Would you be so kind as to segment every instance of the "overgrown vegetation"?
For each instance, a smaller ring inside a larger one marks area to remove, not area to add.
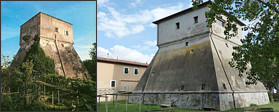
[[[246,80],[246,84],[257,84],[258,81],[260,81],[270,90],[275,89],[273,88],[279,89],[279,38],[279,0],[218,0],[214,0],[214,2],[207,6],[211,9],[206,12],[208,27],[210,28],[212,27],[212,23],[216,22],[216,18],[220,19],[222,15],[229,15],[226,21],[225,29],[224,34],[226,37],[226,39],[234,38],[238,29],[237,28],[237,23],[235,22],[237,19],[241,20],[246,21],[246,25],[242,27],[241,31],[246,31],[247,33],[243,39],[241,39],[242,45],[240,45],[233,47],[234,51],[232,54],[233,57],[229,63],[231,67],[239,70],[239,77],[245,76],[249,80]],[[192,0],[194,6],[196,9],[198,5],[204,1],[202,0]],[[271,93],[270,96],[271,100],[273,99]]]
[[[235,68],[239,70],[239,76],[243,76],[245,73],[247,78],[246,83],[249,84],[255,84],[259,81],[263,82],[265,86],[269,88],[270,90],[274,88],[278,89],[279,81],[279,31],[279,0],[214,0],[213,4],[207,6],[211,9],[206,12],[208,27],[211,28],[213,23],[216,21],[216,18],[222,18],[221,15],[225,15],[230,14],[230,15],[226,21],[225,29],[224,33],[227,39],[233,38],[236,34],[237,28],[236,21],[237,19],[249,22],[247,25],[242,27],[242,30],[248,32],[245,38],[241,39],[242,45],[237,46],[233,47],[234,51],[233,56],[230,63],[231,67]],[[204,0],[192,0],[194,6],[196,7]],[[233,32],[230,33],[231,29]]]
[[[96,70],[97,72],[96,68],[97,66],[96,62],[97,62],[96,58],[97,54],[96,56],[96,50],[97,48],[96,43],[91,44],[93,45],[93,49],[92,47],[90,51],[90,56],[91,58],[92,59],[83,61],[83,64],[87,69],[92,79],[93,80],[97,80],[96,77]]]
[[[33,43],[24,60],[20,65],[14,66],[9,67],[2,69],[1,80],[1,111],[28,111],[26,110],[40,111],[59,110],[66,111],[64,110],[73,111],[92,111],[96,110],[96,81],[89,79],[80,80],[82,79],[73,79],[58,75],[55,71],[55,67],[54,60],[46,56],[43,50],[40,46],[39,41],[40,38],[36,36]],[[10,63],[11,62],[5,59],[6,63]]]

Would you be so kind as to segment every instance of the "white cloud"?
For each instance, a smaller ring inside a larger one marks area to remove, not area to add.
[[[107,4],[109,0],[97,0],[97,5],[101,7],[105,6],[106,2]]]
[[[155,20],[157,20],[170,15],[182,10],[185,8],[185,4],[179,3],[178,5],[174,6],[172,6],[164,8],[159,7],[150,11],[154,17]]]
[[[135,7],[141,3],[143,1],[139,0],[134,1],[136,2],[131,3],[131,6]]]
[[[152,41],[145,41],[144,43],[149,46],[156,46],[157,42],[156,40]]]
[[[115,60],[118,56],[118,59],[132,61],[145,63],[146,62],[150,63],[150,62],[152,59],[154,55],[155,54],[146,55],[148,54],[143,54],[138,51],[134,49],[132,49],[119,45],[115,45],[114,47],[107,49],[101,47],[97,47],[97,55],[100,57],[107,57],[107,53],[109,53],[109,58],[114,58]]]
[[[148,10],[141,10],[132,14],[125,14],[125,12],[118,12],[118,10],[115,10],[115,8],[107,6],[106,8],[108,12],[99,12],[97,13],[98,21],[98,30],[103,31],[104,31],[106,36],[112,38],[121,38],[128,35],[140,33],[140,32],[144,31],[145,27],[154,27],[157,25],[151,25],[152,21],[154,21],[170,15],[182,10],[185,8],[186,4],[182,3],[178,3],[177,5],[160,7],[154,9]]]
[[[107,57],[107,54],[109,54],[110,56],[111,52],[109,50],[101,47],[97,47],[97,56],[102,57]]]

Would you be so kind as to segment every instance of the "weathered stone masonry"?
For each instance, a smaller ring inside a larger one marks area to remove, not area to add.
[[[60,75],[72,78],[89,78],[87,70],[83,68],[82,63],[80,58],[73,47],[74,42],[73,41],[73,33],[72,24],[44,13],[40,12],[23,24],[20,29],[20,48],[15,58],[14,64],[18,64],[22,62],[23,61],[26,54],[30,48],[34,41],[30,41],[26,42],[23,38],[23,37],[28,38],[32,38],[27,40],[33,40],[33,39],[37,34],[39,36],[40,40],[40,45],[44,51],[46,55],[53,59],[54,59],[56,72]]]
[[[146,70],[137,86],[133,92],[137,96],[130,97],[128,101],[132,103],[157,104],[167,104],[183,108],[198,109],[207,109],[226,110],[237,107],[245,107],[254,104],[260,105],[269,103],[267,92],[263,84],[259,81],[257,85],[245,85],[246,76],[239,77],[236,69],[230,67],[228,63],[232,59],[233,46],[241,45],[240,40],[242,36],[241,28],[244,24],[240,21],[236,21],[238,29],[236,36],[228,40],[226,40],[223,33],[224,29],[223,25],[225,22],[227,15],[222,16],[223,20],[216,20],[219,22],[213,24],[211,29],[207,27],[205,12],[210,9],[206,5],[212,2],[206,2],[198,6],[198,10],[194,10],[190,8],[167,17],[154,22],[153,23],[157,24],[158,35],[157,42],[159,49]]]

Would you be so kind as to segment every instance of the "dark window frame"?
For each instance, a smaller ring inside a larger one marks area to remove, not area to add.
[[[134,74],[137,75],[139,74],[139,69],[138,68],[134,68]],[[136,72],[137,72],[137,73],[136,74]]]
[[[184,90],[185,86],[184,88],[184,85],[181,85],[180,88],[180,90]]]
[[[223,83],[223,88],[226,89],[227,89],[225,83]]]
[[[55,32],[58,32],[59,34],[59,28],[57,27],[55,27]]]
[[[124,67],[124,72],[123,70],[124,74],[125,74],[129,74],[129,67],[128,67]],[[127,68],[127,73],[126,72],[126,68]]]
[[[111,88],[115,88],[116,86],[116,80],[111,80],[110,85]]]
[[[201,90],[205,90],[205,84],[202,84],[201,89]]]
[[[228,44],[229,43],[225,43],[226,46],[229,47]]]
[[[198,16],[195,16],[194,18],[194,22],[195,24],[198,23]]]
[[[189,44],[189,42],[185,42],[185,45],[188,46]]]
[[[180,29],[180,22],[177,22],[176,25],[176,29]]]
[[[67,30],[66,32],[65,30],[65,35],[69,36],[67,35],[69,35]]]

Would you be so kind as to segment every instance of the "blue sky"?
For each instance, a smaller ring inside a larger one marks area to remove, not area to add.
[[[191,0],[98,0],[97,5],[98,10],[97,13],[97,42],[98,44],[97,55],[101,57],[107,57],[107,53],[109,53],[108,58],[116,58],[126,60],[141,62],[150,62],[158,49],[156,45],[157,33],[157,29],[156,25],[152,23],[154,21],[172,14],[177,12],[188,8],[192,6]]]
[[[118,59],[134,61],[141,62],[150,62],[158,49],[156,45],[157,35],[157,27],[152,22],[170,15],[186,9],[192,7],[192,3],[191,0],[97,0],[97,7],[98,8],[97,15],[97,38],[98,44],[97,55],[100,57],[119,58]],[[243,32],[243,36],[247,34],[247,32]],[[202,0],[205,2],[206,0]]]
[[[1,1],[1,54],[12,57],[16,54],[20,47],[19,44],[20,26],[25,22],[35,15],[39,12],[43,12],[73,24],[73,29],[74,47],[77,52],[82,60],[90,59],[89,52],[90,48],[92,48],[92,43],[96,42],[96,1]]]

